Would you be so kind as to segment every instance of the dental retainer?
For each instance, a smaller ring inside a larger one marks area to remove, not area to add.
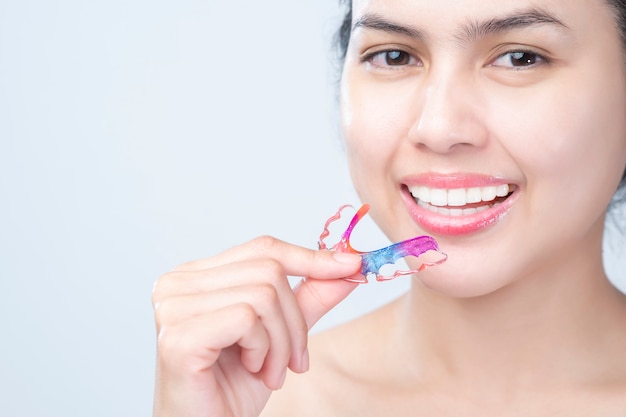
[[[341,206],[337,212],[326,221],[324,229],[319,238],[318,245],[320,250],[327,249],[339,252],[355,253],[362,257],[361,278],[350,277],[345,279],[352,282],[361,283],[368,283],[368,277],[375,276],[377,281],[386,281],[401,276],[414,274],[432,266],[441,264],[447,259],[447,255],[440,250],[437,242],[432,236],[418,236],[377,250],[365,252],[355,250],[350,243],[350,237],[355,225],[369,212],[369,204],[364,204],[356,213],[338,242],[329,248],[324,241],[330,235],[329,228],[330,224],[340,219],[343,210],[353,206],[347,205]],[[393,264],[399,259],[409,256],[418,257],[428,251],[435,251],[442,255],[442,259],[432,262],[423,262],[418,269],[402,270],[397,270],[391,275],[383,275],[380,271],[384,265]]]

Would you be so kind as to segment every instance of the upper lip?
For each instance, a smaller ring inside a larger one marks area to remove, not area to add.
[[[410,177],[403,182],[409,187],[418,186],[425,186],[431,188],[449,189],[494,186],[506,184],[516,185],[515,183],[502,177],[484,174],[468,173],[445,174],[435,173],[427,173]]]

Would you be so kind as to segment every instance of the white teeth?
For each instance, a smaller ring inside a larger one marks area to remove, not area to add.
[[[463,214],[463,209],[450,209],[450,215],[453,216],[462,216]]]
[[[413,196],[418,199],[422,201],[426,201],[429,202],[431,201],[430,194],[430,188],[426,187],[416,187],[416,192]]]
[[[467,203],[477,203],[482,201],[482,193],[480,188],[471,188],[467,190]]]
[[[494,200],[497,196],[496,191],[496,187],[492,186],[490,187],[485,187],[481,189],[481,197],[482,201],[490,201]]]
[[[431,189],[430,192],[430,203],[435,206],[441,206],[439,207],[447,206],[448,204],[448,194],[447,190],[443,189]]]
[[[468,204],[472,204],[481,202],[492,202],[498,197],[506,197],[514,187],[507,184],[502,184],[504,185],[467,188],[445,189],[430,188],[423,186],[418,186],[410,187],[409,189],[414,198],[418,199],[418,203],[428,203],[431,205],[451,211],[444,207],[462,207]],[[468,210],[477,210],[475,209],[460,209],[453,212],[446,212],[446,215],[456,215],[469,214],[464,212]],[[479,209],[487,209],[488,205],[479,207]]]
[[[510,190],[510,188],[508,184],[504,184],[496,187],[496,195],[499,197],[504,197],[508,195]]]
[[[463,206],[467,204],[467,193],[465,189],[452,189],[447,192],[447,205],[456,207]],[[436,205],[438,204],[433,204]]]
[[[486,204],[486,205],[475,208],[462,209],[454,208],[437,207],[431,204],[424,202],[421,200],[417,200],[418,205],[431,211],[443,215],[453,217],[465,216],[474,214],[479,213],[492,207],[499,203]]]

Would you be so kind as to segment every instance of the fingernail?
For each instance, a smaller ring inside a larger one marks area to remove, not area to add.
[[[356,254],[341,252],[334,252],[333,254],[333,258],[337,261],[341,263],[348,264],[356,264],[361,262],[362,260],[361,256],[360,256]]]

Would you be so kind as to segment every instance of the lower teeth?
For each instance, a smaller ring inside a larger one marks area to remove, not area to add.
[[[461,208],[453,208],[453,209],[442,207],[438,207],[422,201],[418,199],[417,201],[418,205],[430,211],[443,215],[455,217],[475,214],[486,210],[500,203],[494,203],[474,208],[463,209]]]

